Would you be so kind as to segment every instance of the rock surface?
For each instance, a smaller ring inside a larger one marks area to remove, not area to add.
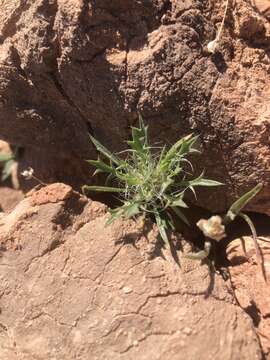
[[[12,210],[23,198],[24,196],[22,192],[23,191],[13,189],[8,187],[0,187],[0,211],[8,212]]]
[[[252,0],[253,7],[254,5],[258,11],[262,14],[269,20],[270,20],[270,0]]]
[[[145,1],[129,0],[99,1],[49,0],[0,0],[0,136],[13,144],[25,147],[25,152],[19,170],[32,165],[37,175],[46,182],[63,180],[76,186],[89,182],[89,171],[82,159],[97,157],[89,142],[89,131],[113,150],[121,150],[130,132],[129,125],[135,123],[138,109],[151,127],[152,141],[172,142],[184,134],[192,132],[200,134],[204,154],[197,166],[207,168],[207,176],[228,184],[225,192],[222,188],[213,195],[200,196],[200,205],[215,211],[223,211],[237,197],[260,181],[264,182],[265,188],[252,205],[253,210],[269,214],[270,174],[269,123],[270,114],[269,41],[269,23],[263,13],[262,5],[251,4],[247,1],[231,1],[217,55],[210,56],[204,49],[208,42],[214,39],[223,16],[225,1],[173,0],[157,0]]]
[[[262,359],[260,347],[251,319],[235,302],[230,286],[218,276],[210,277],[208,266],[182,258],[180,251],[181,268],[172,260],[169,252],[149,249],[149,243],[134,221],[120,222],[108,227],[103,226],[108,216],[105,206],[82,197],[68,186],[61,184],[54,184],[40,190],[25,198],[15,209],[0,220],[0,241],[2,250],[0,280],[1,311],[0,318],[0,348],[1,360],[68,359],[121,359],[171,359],[198,359],[249,360]],[[183,240],[182,245],[187,246]]]

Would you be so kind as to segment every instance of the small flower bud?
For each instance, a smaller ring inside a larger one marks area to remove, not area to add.
[[[216,215],[217,216],[213,216],[207,220],[205,219],[200,219],[197,223],[196,225],[198,226],[205,236],[214,240],[219,241],[225,237],[226,237],[225,228],[223,224],[222,223],[222,219],[220,216]]]
[[[27,180],[30,180],[33,176],[34,171],[33,168],[29,167],[28,169],[23,171],[22,173],[21,171],[21,175]]]

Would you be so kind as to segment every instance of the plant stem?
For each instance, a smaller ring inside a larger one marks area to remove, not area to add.
[[[34,179],[42,185],[46,186],[49,184],[45,183],[35,176],[33,174],[32,177]]]
[[[218,32],[218,33],[216,37],[216,41],[219,41],[221,36],[222,30],[223,30],[226,16],[227,13],[229,0],[227,0],[226,3],[224,15],[219,29]]]
[[[249,216],[243,213],[239,213],[239,216],[243,218],[249,226],[251,230],[255,248],[257,260],[261,268],[262,275],[264,279],[265,282],[267,282],[264,265],[263,256],[262,257],[260,246],[259,248],[257,233],[254,225],[252,221]]]

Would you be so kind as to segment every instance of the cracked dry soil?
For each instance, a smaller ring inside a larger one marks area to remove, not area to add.
[[[149,243],[134,221],[120,221],[108,227],[103,226],[108,216],[105,206],[81,196],[65,184],[53,184],[29,194],[13,211],[4,215],[0,221],[0,239],[1,243],[0,274],[0,352],[2,360],[93,359],[146,359],[178,359],[220,359],[224,360],[263,359],[260,344],[251,319],[237,304],[230,284],[217,275],[210,276],[208,266],[185,259],[179,251],[181,269],[177,266],[167,251],[157,252],[149,259]],[[187,243],[183,240],[183,248],[187,248]]]

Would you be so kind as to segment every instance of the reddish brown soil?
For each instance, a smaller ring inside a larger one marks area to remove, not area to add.
[[[173,260],[170,251],[162,249],[157,245],[155,228],[145,237],[134,221],[119,221],[111,226],[104,227],[108,216],[105,206],[82,197],[63,184],[54,184],[37,192],[26,198],[10,213],[0,219],[0,239],[2,251],[0,281],[1,306],[0,323],[0,351],[2,360],[67,359],[138,359],[147,360],[198,359],[247,360],[262,359],[262,353],[252,320],[238,305],[229,282],[225,282],[220,276],[209,272],[208,266],[183,258],[183,251],[178,251],[181,267]],[[181,243],[185,252],[190,250],[188,244],[182,239]],[[36,199],[47,198],[46,202],[36,203]]]
[[[241,239],[237,239],[230,243],[227,251],[228,257],[231,262],[230,271],[232,284],[236,298],[240,305],[254,320],[262,345],[266,357],[270,359],[270,275],[270,237],[259,240],[260,247],[264,260],[263,264],[265,272],[266,282],[261,272],[261,268],[258,262],[252,239],[246,236]]]

